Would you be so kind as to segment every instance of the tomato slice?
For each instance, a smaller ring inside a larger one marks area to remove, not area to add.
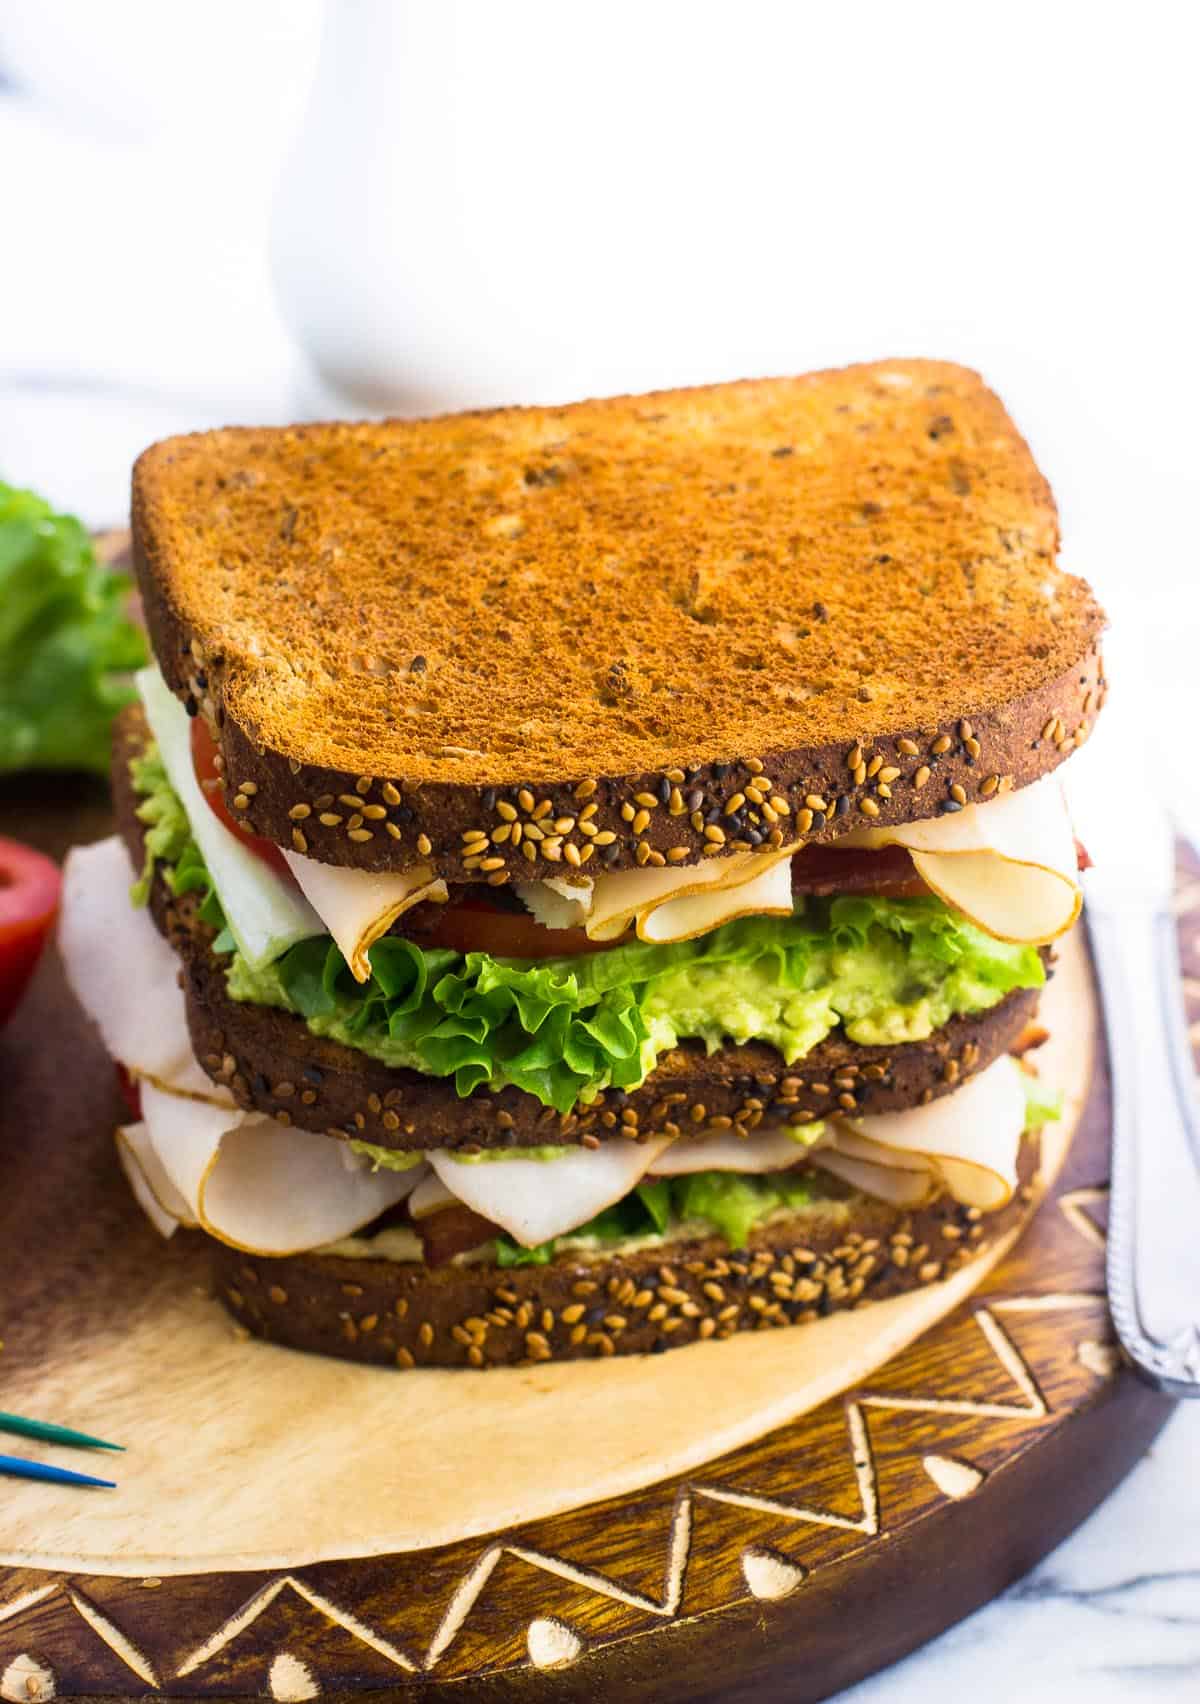
[[[62,880],[57,866],[46,856],[13,840],[0,837],[0,1025],[6,1023],[22,997],[42,951],[59,903]]]
[[[217,764],[218,750],[205,721],[198,715],[191,720],[191,750],[194,769],[202,792],[214,815],[232,832],[264,863],[290,884],[295,885],[294,879],[281,850],[274,842],[252,833],[226,805],[222,778]]]
[[[606,950],[619,942],[592,942],[582,928],[548,929],[523,910],[512,910],[492,904],[482,894],[472,892],[442,904],[431,903],[417,907],[402,920],[400,931],[423,947],[438,947],[462,953],[484,952],[498,958],[541,959],[588,954]]]

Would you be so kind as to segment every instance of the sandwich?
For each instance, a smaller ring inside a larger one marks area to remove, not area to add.
[[[114,734],[116,835],[69,856],[60,940],[70,980],[123,1073],[131,1109],[116,1146],[133,1192],[160,1231],[208,1238],[216,1294],[248,1332],[296,1348],[397,1366],[479,1367],[644,1352],[808,1321],[940,1280],[989,1248],[1029,1201],[1053,1091],[1033,1070],[1039,993],[1080,910],[1078,851],[1055,772],[1090,732],[1105,695],[1100,611],[1085,583],[1059,569],[1053,497],[1002,405],[969,370],[918,360],[569,405],[403,421],[210,431],[153,445],[133,470],[133,554],[155,659]]]

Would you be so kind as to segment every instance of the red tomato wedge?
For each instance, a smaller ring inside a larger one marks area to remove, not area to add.
[[[248,847],[264,863],[290,884],[296,885],[281,850],[274,842],[253,834],[226,805],[221,775],[217,763],[218,751],[209,729],[201,717],[195,716],[191,723],[191,750],[194,769],[202,792],[214,815]]]
[[[42,951],[59,903],[62,880],[57,866],[46,856],[13,840],[0,837],[0,1026],[8,1021],[22,997]]]

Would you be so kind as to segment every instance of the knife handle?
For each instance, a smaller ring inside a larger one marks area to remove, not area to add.
[[[1110,1309],[1119,1340],[1142,1378],[1174,1396],[1200,1396],[1200,1133],[1195,1080],[1185,1018],[1174,919],[1166,909],[1129,901],[1113,908],[1088,904],[1087,918],[1107,1034],[1112,1081],[1112,1165],[1107,1264]]]

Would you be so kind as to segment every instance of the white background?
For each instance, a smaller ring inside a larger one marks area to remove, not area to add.
[[[539,400],[811,367],[890,354],[940,355],[979,367],[1008,403],[1060,498],[1067,565],[1092,577],[1115,620],[1114,651],[1164,741],[1187,743],[1200,711],[1199,437],[1197,10],[1187,3],[793,4],[785,0],[575,0],[338,0],[340,76],[321,98],[295,162],[275,236],[289,318],[340,370],[377,375],[403,407]],[[98,525],[122,521],[132,456],[162,433],[230,421],[272,422],[336,405],[284,327],[267,260],[279,170],[296,140],[320,46],[316,0],[2,0],[0,17],[0,476],[33,484]],[[893,1701],[957,1682],[986,1698],[1058,1696],[1074,1682],[1092,1698],[1194,1697],[1200,1689],[1200,1573],[1200,1517],[1193,1415],[1053,1566],[1100,1595],[1002,1606],[868,1691]],[[1107,1588],[1143,1571],[1168,1576],[1168,1598]],[[1104,1635],[1138,1644],[1137,1670],[1118,1680]],[[1178,803],[1195,810],[1200,775],[1184,764]]]

